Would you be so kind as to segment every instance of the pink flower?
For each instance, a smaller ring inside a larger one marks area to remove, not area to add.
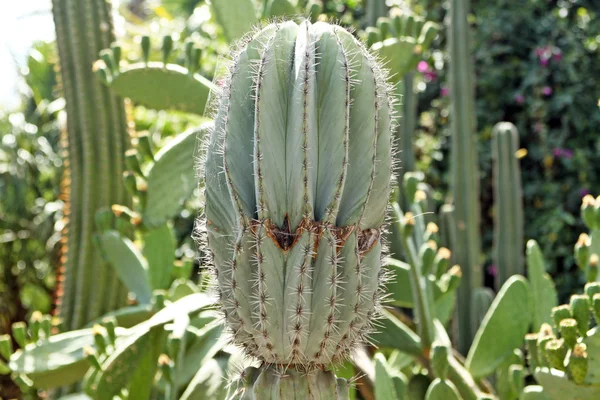
[[[421,73],[425,73],[430,71],[430,68],[427,62],[425,61],[420,61],[417,66],[417,70]]]
[[[540,65],[541,65],[545,67],[548,65],[549,61],[549,59],[545,57],[541,57],[539,61]]]
[[[553,92],[551,87],[549,86],[544,86],[542,89],[542,94],[545,96],[550,96],[552,93]]]
[[[449,95],[449,88],[444,86],[442,86],[440,92],[441,96],[445,97]]]
[[[425,72],[424,75],[426,81],[434,81],[437,79],[437,75],[436,73],[432,71],[427,71],[429,72]]]
[[[498,271],[497,267],[493,264],[492,264],[488,266],[487,271],[491,276],[496,277],[498,272]]]
[[[525,101],[525,97],[521,94],[516,94],[514,97],[515,102],[518,104],[523,104]]]
[[[553,155],[558,158],[572,159],[573,155],[573,151],[571,149],[565,148],[560,148],[558,147],[553,149]]]
[[[555,48],[555,50],[552,55],[552,59],[557,62],[560,62],[562,59],[562,52],[559,48]]]

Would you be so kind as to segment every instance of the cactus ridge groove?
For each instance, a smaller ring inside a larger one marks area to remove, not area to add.
[[[393,167],[393,90],[386,82],[386,72],[352,35],[340,27],[321,22],[288,22],[270,24],[244,38],[233,56],[215,107],[215,127],[206,140],[200,175],[204,177],[205,210],[197,225],[197,239],[207,247],[223,312],[234,343],[243,347],[247,354],[269,365],[309,372],[343,360],[371,332],[381,298],[381,260],[386,250],[382,240]]]

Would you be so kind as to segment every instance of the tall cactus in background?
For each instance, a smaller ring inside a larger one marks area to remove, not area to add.
[[[320,22],[313,25],[305,21],[298,25],[293,22],[271,24],[253,36],[233,59],[220,100],[214,131],[209,141],[205,169],[205,227],[217,277],[222,308],[235,343],[243,346],[248,354],[266,363],[260,374],[251,373],[255,398],[271,398],[267,393],[282,393],[282,398],[347,398],[347,391],[326,368],[346,358],[370,330],[379,298],[382,248],[380,234],[389,194],[392,164],[391,143],[392,119],[390,89],[379,66],[359,42],[341,27]],[[236,399],[244,389],[240,387],[231,397]]]
[[[494,217],[494,263],[498,270],[496,284],[497,288],[501,287],[510,276],[524,273],[524,260],[523,205],[520,168],[516,153],[519,147],[519,137],[515,126],[508,122],[500,122],[494,127],[492,135],[492,146],[495,212]]]
[[[451,186],[452,201],[455,207],[456,231],[457,242],[454,251],[456,261],[463,269],[463,283],[459,289],[458,304],[459,348],[460,352],[466,352],[477,328],[472,317],[472,292],[482,285],[482,272],[480,256],[480,217],[478,165],[474,134],[476,129],[474,95],[473,69],[467,16],[470,4],[469,0],[451,0],[448,34],[450,62],[449,71],[449,80],[451,104],[451,127],[452,131],[451,160],[452,175]]]
[[[77,328],[122,304],[125,298],[125,290],[112,270],[107,267],[93,243],[94,217],[98,208],[109,207],[115,203],[128,205],[129,201],[123,183],[124,154],[129,142],[123,100],[112,94],[95,78],[92,66],[100,50],[110,45],[114,38],[110,13],[110,5],[104,0],[53,0],[53,10],[60,61],[61,83],[66,101],[67,123],[64,140],[66,151],[64,185],[66,225],[64,231],[59,283],[57,290],[58,313],[66,329]]]

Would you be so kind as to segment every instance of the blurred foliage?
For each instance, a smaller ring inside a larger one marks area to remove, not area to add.
[[[582,228],[576,217],[582,194],[595,189],[600,182],[598,94],[600,90],[599,40],[600,36],[600,6],[593,0],[529,1],[514,7],[510,1],[492,2],[473,0],[472,28],[477,31],[474,44],[477,79],[477,112],[481,170],[481,188],[484,216],[482,229],[488,266],[491,260],[492,218],[490,136],[492,126],[501,119],[513,122],[521,133],[521,145],[528,153],[522,160],[527,238],[537,238],[547,259],[552,260],[551,271],[563,296],[583,280],[573,265],[571,245]],[[11,321],[23,319],[31,310],[50,311],[61,219],[60,181],[61,171],[59,119],[64,106],[63,100],[56,97],[55,44],[39,42],[33,46],[22,74],[22,110],[0,116],[0,332],[5,332]],[[149,32],[156,37],[172,33],[179,48],[189,38],[202,49],[200,72],[211,80],[229,48],[207,2],[201,0],[123,1],[119,9],[123,52],[127,57],[139,58],[138,35]],[[418,167],[427,174],[427,182],[437,190],[437,199],[440,204],[447,189],[448,153],[448,103],[445,79],[446,62],[445,35],[442,30],[420,66],[420,122],[416,140]],[[188,115],[153,111],[134,106],[132,114],[136,132],[149,132],[155,145],[159,148],[174,135],[197,121]],[[365,9],[361,0],[324,0],[324,9],[329,17],[348,27],[363,28]],[[190,236],[200,204],[197,198],[183,210],[174,223],[178,244],[177,257],[194,257],[194,247]],[[392,1],[399,7],[408,7],[431,20],[443,23],[446,13],[444,2],[439,0],[423,0],[418,2]]]
[[[600,18],[600,7],[597,2],[580,0],[562,1],[535,0],[521,3],[516,8],[511,1],[494,2],[474,1],[470,21],[477,34],[473,35],[475,52],[478,145],[481,171],[482,230],[487,267],[491,262],[491,251],[493,214],[491,150],[491,129],[497,121],[511,121],[519,128],[522,160],[525,214],[525,237],[537,239],[547,259],[563,300],[584,281],[572,258],[572,244],[583,227],[578,217],[582,196],[600,185],[598,126],[600,122],[598,103],[600,67]],[[422,112],[417,141],[419,168],[427,173],[429,182],[438,192],[438,199],[442,199],[447,187],[449,132],[448,128],[449,104],[447,97],[445,39],[443,32],[434,44],[438,47],[427,60],[430,70],[424,73],[420,106]],[[441,1],[418,2],[429,18],[442,22],[445,16],[445,10]]]

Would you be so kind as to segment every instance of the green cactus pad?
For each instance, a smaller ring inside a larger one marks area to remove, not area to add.
[[[588,360],[588,371],[585,380],[585,384],[596,385],[600,385],[600,329],[596,327],[587,332],[587,336],[581,341],[587,346]]]
[[[198,74],[190,74],[186,68],[173,64],[164,64],[160,62],[130,64],[122,69],[108,81],[110,88],[118,95],[129,98],[134,102],[153,109],[162,110],[175,110],[203,115],[205,114],[206,105],[211,91],[216,91],[217,87],[207,79]]]
[[[121,280],[130,291],[134,293],[138,302],[142,304],[146,304],[150,302],[152,295],[152,289],[148,277],[148,263],[131,240],[123,236],[117,231],[110,230],[97,235],[97,242],[101,250],[103,256],[114,269]]]
[[[414,56],[415,48],[417,44],[416,40],[410,37],[405,37],[401,39],[395,38],[390,38],[383,41],[375,43],[371,48],[380,57],[388,62],[387,66],[390,70],[390,72],[398,81],[417,64],[415,63],[419,60]]]
[[[204,135],[210,125],[206,124],[198,128],[193,128],[182,133],[172,140],[155,155],[155,162],[147,173],[147,200],[142,215],[143,224],[148,227],[157,227],[165,223],[170,218],[174,217],[181,209],[185,201],[189,199],[197,185],[196,176],[194,170],[194,165],[196,161],[199,138]]]
[[[531,292],[529,283],[522,276],[513,276],[507,281],[498,294],[485,317],[480,328],[477,332],[472,346],[468,354],[466,361],[467,368],[474,377],[483,377],[493,372],[502,362],[507,357],[511,355],[514,349],[520,347],[524,336],[527,332],[531,321],[530,307],[531,303]]]
[[[143,365],[147,354],[152,355],[155,341],[159,340],[162,333],[158,330],[137,330],[135,334],[130,336],[126,341],[116,348],[102,364],[102,370],[93,375],[93,380],[89,380],[85,383],[86,393],[99,400],[112,400],[114,396],[120,393],[122,389],[127,387],[130,382],[138,373],[138,368]],[[156,359],[154,359],[154,363],[156,366]]]
[[[522,400],[551,400],[546,395],[542,386],[536,385],[531,385],[525,387],[521,393],[519,399]]]
[[[213,0],[211,3],[217,21],[221,26],[228,40],[232,42],[240,38],[245,34],[252,29],[253,25],[258,22],[255,8],[252,0]]]
[[[211,358],[202,364],[192,379],[179,399],[180,400],[209,399],[213,399],[218,400],[225,399],[226,393],[226,381],[227,377],[225,367],[223,361]]]
[[[421,340],[413,331],[388,311],[383,310],[382,313],[384,318],[380,322],[381,328],[372,334],[371,338],[376,346],[383,347],[397,348],[405,353],[417,356],[421,354]]]
[[[587,400],[600,398],[600,386],[591,386],[577,385],[568,378],[566,373],[558,370],[545,368],[537,368],[534,374],[536,381],[544,388],[543,392],[548,400],[562,400],[566,399],[573,400]]]
[[[269,363],[300,366],[309,370],[342,360],[369,333],[380,294],[379,279],[381,264],[380,229],[384,220],[390,184],[392,159],[391,151],[392,107],[391,90],[380,67],[357,40],[343,28],[322,22],[297,24],[291,21],[269,25],[249,38],[234,57],[219,100],[217,117],[208,144],[204,168],[206,205],[203,225],[211,252],[224,312],[235,343],[243,345],[249,354]],[[266,374],[260,381],[275,383],[273,376]]]
[[[171,273],[175,258],[175,254],[176,246],[174,234],[170,227],[166,223],[158,228],[150,230],[143,234],[143,254],[148,263],[148,276],[150,284],[153,290],[158,289],[167,289],[171,281]]]
[[[379,400],[390,400],[403,399],[407,397],[408,383],[406,376],[398,371],[394,371],[388,364],[383,354],[377,353],[374,358],[375,362],[375,398]]]
[[[52,336],[48,340],[39,345],[29,344],[22,350],[16,351],[11,357],[9,364],[10,369],[17,374],[25,374],[33,383],[36,388],[45,389],[69,385],[77,381],[83,377],[89,366],[84,353],[84,347],[94,347],[94,341],[91,329],[82,329]],[[118,337],[125,335],[126,331],[119,327],[116,331]]]
[[[425,400],[458,400],[461,398],[458,393],[458,391],[452,382],[447,380],[443,380],[436,378],[430,385],[427,390],[425,397]]]
[[[527,269],[529,280],[531,284],[533,304],[533,323],[534,331],[538,330],[542,323],[552,324],[552,308],[558,305],[557,294],[552,280],[546,272],[545,262],[541,250],[538,245],[534,240],[527,241],[526,259]]]

